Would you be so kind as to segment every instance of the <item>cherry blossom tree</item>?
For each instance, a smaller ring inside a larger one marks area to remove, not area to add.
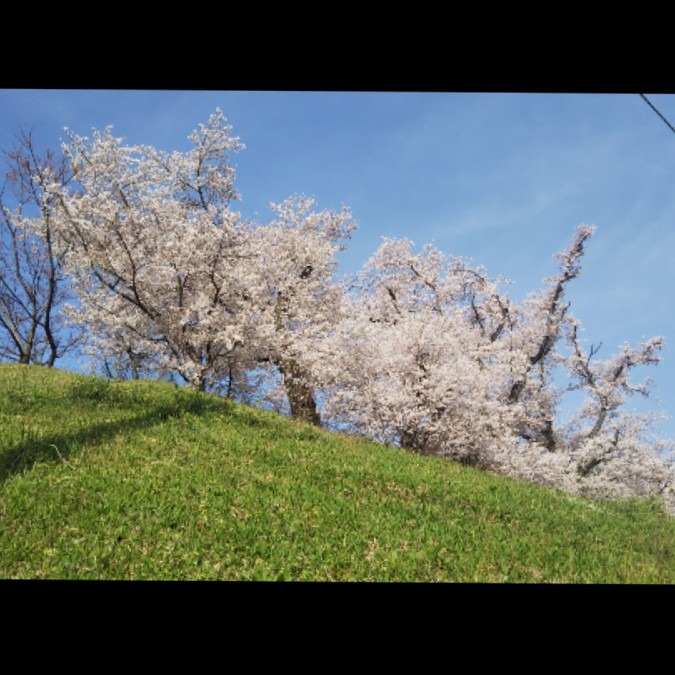
[[[601,347],[591,347],[588,352],[583,349],[578,333],[578,322],[571,322],[568,337],[572,350],[567,363],[572,379],[569,389],[585,391],[586,399],[567,428],[567,445],[574,460],[575,472],[586,493],[608,493],[608,485],[616,495],[644,495],[669,489],[673,481],[673,474],[662,460],[666,453],[675,449],[675,443],[657,437],[654,433],[660,417],[652,413],[628,413],[624,409],[627,399],[636,394],[649,398],[651,381],[647,379],[636,384],[631,381],[629,373],[636,368],[658,364],[663,337],[652,338],[635,347],[624,344],[619,353],[604,361],[592,361]]]
[[[279,371],[292,416],[319,425],[320,415],[315,396],[318,343],[333,330],[338,318],[341,298],[339,285],[334,284],[337,265],[336,254],[343,249],[355,226],[348,209],[344,208],[340,211],[313,211],[315,204],[313,199],[297,196],[271,207],[276,219],[267,225],[254,228],[251,232],[250,245],[256,253],[251,286],[256,305],[256,364],[271,365]]]
[[[92,140],[71,134],[64,149],[77,183],[77,190],[54,189],[59,201],[58,234],[80,305],[70,310],[70,320],[84,327],[91,338],[90,346],[102,355],[112,357],[126,353],[141,355],[145,366],[158,372],[174,372],[191,385],[203,391],[226,374],[245,341],[242,316],[249,310],[247,280],[240,275],[242,259],[250,254],[244,243],[246,226],[229,204],[237,196],[233,185],[234,173],[228,156],[242,147],[219,111],[189,137],[193,147],[185,153],[160,151],[148,146],[127,146],[108,129],[94,132]]]
[[[617,354],[605,361],[593,361],[600,346],[585,350],[580,339],[581,322],[572,315],[565,294],[569,282],[581,275],[580,261],[587,241],[595,231],[594,227],[580,225],[569,248],[556,256],[559,261],[559,272],[549,280],[544,290],[527,298],[520,308],[521,319],[514,325],[513,344],[525,354],[523,371],[516,377],[509,394],[509,401],[521,405],[522,413],[514,430],[516,437],[515,451],[496,455],[494,465],[505,473],[592,496],[643,496],[671,491],[674,476],[668,454],[675,446],[672,441],[656,438],[658,415],[629,413],[624,410],[627,398],[635,394],[650,397],[650,381],[633,384],[631,374],[637,368],[658,364],[663,337],[655,337],[634,348],[625,344]],[[561,424],[559,410],[562,397],[569,390],[585,393],[585,400],[567,424]],[[556,368],[568,379],[562,384],[553,384],[553,374]]]
[[[297,196],[271,208],[276,219],[265,225],[243,220],[230,206],[237,197],[230,154],[243,148],[219,111],[189,137],[193,148],[185,153],[166,153],[147,146],[127,146],[108,129],[90,139],[70,134],[70,143],[64,147],[77,181],[78,190],[55,190],[60,202],[59,239],[80,300],[79,307],[70,309],[70,319],[87,329],[87,349],[112,373],[176,375],[193,387],[232,395],[250,391],[250,382],[260,383],[255,371],[271,367],[280,373],[293,416],[317,424],[321,423],[312,388],[310,361],[305,354],[331,321],[336,289],[330,285],[336,266],[335,256],[354,227],[347,210],[314,212],[314,200]]]
[[[326,417],[371,437],[425,454],[434,454],[528,480],[592,496],[641,496],[670,493],[673,483],[673,470],[664,453],[674,447],[670,441],[655,441],[651,416],[626,413],[622,408],[629,394],[649,395],[648,383],[632,384],[629,373],[637,367],[657,363],[662,338],[655,338],[636,348],[625,346],[620,353],[605,362],[591,362],[597,351],[584,352],[577,334],[581,323],[572,316],[565,295],[568,283],[581,274],[580,259],[593,228],[581,225],[568,249],[557,255],[560,267],[543,289],[516,305],[501,289],[505,282],[489,280],[483,268],[446,255],[430,244],[415,255],[410,241],[387,239],[351,286],[339,328],[325,341],[323,381],[327,392]],[[560,422],[560,401],[567,390],[585,391],[587,400],[568,424]],[[563,385],[553,375],[556,369],[569,373]]]
[[[481,464],[509,430],[514,409],[507,402],[514,361],[518,356],[505,339],[511,319],[509,302],[480,267],[474,268],[462,259],[447,256],[430,244],[419,254],[413,254],[411,241],[387,239],[352,284],[340,327],[324,346],[325,381],[328,392],[327,409],[337,424],[352,423],[361,433],[425,454],[437,454],[468,463]]]
[[[552,452],[556,450],[556,440],[553,428],[557,409],[560,401],[560,392],[552,385],[552,372],[562,363],[556,347],[563,340],[569,316],[569,303],[564,301],[568,283],[581,274],[580,260],[584,252],[584,245],[596,230],[589,226],[580,226],[577,230],[571,245],[565,251],[555,255],[559,262],[559,272],[550,278],[542,291],[530,294],[519,308],[519,319],[514,325],[510,344],[523,355],[522,367],[515,377],[509,392],[508,401],[513,404],[520,404],[523,410],[518,435],[528,441],[543,445],[548,450]]]

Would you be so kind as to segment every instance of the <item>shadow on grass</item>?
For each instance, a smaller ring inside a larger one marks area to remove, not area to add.
[[[67,463],[69,457],[85,445],[94,445],[110,440],[120,433],[151,428],[171,418],[177,418],[187,414],[200,416],[209,412],[209,406],[193,405],[176,405],[176,402],[155,407],[151,410],[133,418],[110,422],[96,424],[68,433],[49,435],[34,439],[28,439],[4,450],[0,456],[0,483],[3,483],[13,476],[28,470],[37,462]]]

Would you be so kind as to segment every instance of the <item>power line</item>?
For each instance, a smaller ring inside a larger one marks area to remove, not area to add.
[[[665,117],[652,103],[644,94],[640,94],[644,101],[649,105],[671,130],[675,133],[675,128]]]

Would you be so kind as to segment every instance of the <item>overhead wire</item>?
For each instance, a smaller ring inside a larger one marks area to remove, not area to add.
[[[654,111],[675,134],[675,128],[666,118],[654,105],[647,97],[645,94],[639,94],[642,98]]]

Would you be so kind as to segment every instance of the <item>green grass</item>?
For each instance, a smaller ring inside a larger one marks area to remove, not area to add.
[[[0,579],[306,580],[311,581],[589,583],[673,583],[675,579],[675,524],[654,501],[592,502],[555,491],[317,429],[275,415],[163,383],[106,381],[40,367],[0,365]]]

